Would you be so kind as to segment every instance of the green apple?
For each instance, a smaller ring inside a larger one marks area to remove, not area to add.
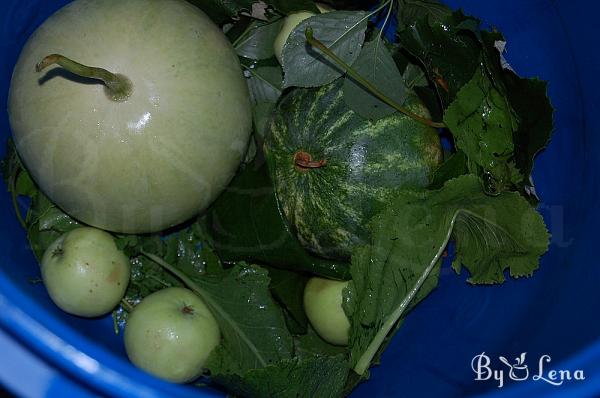
[[[317,333],[326,341],[335,345],[347,345],[350,325],[349,321],[343,309],[342,304],[343,298],[342,293],[344,288],[348,287],[348,281],[338,281],[317,277],[313,277],[307,283],[304,292],[304,308],[307,316],[311,324]]]
[[[200,297],[187,288],[171,287],[156,292],[143,299],[128,316],[124,336],[125,346],[128,357],[138,367],[158,377],[172,382],[183,383],[191,381],[199,376],[208,357],[212,351],[220,343],[220,329],[215,319]]]
[[[276,37],[273,45],[274,49],[275,55],[280,64],[282,64],[282,54],[283,48],[290,34],[296,26],[297,26],[303,21],[317,14],[306,11],[300,11],[289,14],[285,19],[280,31]],[[326,5],[317,3],[316,5],[320,12],[324,13],[332,11],[334,10]]]
[[[229,183],[246,151],[251,131],[251,108],[248,91],[236,54],[221,29],[196,7],[183,0],[76,0],[55,13],[37,29],[24,46],[13,73],[8,100],[9,117],[17,149],[28,170],[45,194],[71,216],[90,225],[110,231],[137,233],[158,231],[185,221],[205,209]]]
[[[121,300],[126,290],[130,276],[130,265],[129,260],[117,247],[112,236],[106,232],[92,227],[82,227],[73,230],[62,235],[48,247],[42,258],[41,265],[41,272],[43,281],[52,300],[61,309],[71,314],[86,317],[101,316],[113,310]]]

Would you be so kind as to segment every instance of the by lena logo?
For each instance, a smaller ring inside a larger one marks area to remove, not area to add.
[[[530,368],[526,362],[526,352],[515,358],[512,363],[503,356],[498,356],[499,364],[493,364],[490,357],[483,352],[474,357],[471,362],[472,369],[475,374],[475,381],[481,381],[494,380],[498,383],[497,387],[502,388],[505,384],[506,379],[514,381],[523,381],[527,380],[540,381],[547,383],[553,386],[561,386],[565,382],[585,380],[584,370],[578,369],[576,370],[554,369],[550,367],[551,356],[546,354],[539,357],[536,364],[537,368]]]

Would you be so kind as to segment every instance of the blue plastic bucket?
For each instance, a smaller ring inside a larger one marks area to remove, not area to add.
[[[600,180],[600,130],[592,121],[600,114],[598,73],[600,62],[595,33],[600,3],[583,0],[450,0],[448,4],[477,16],[502,30],[508,41],[506,58],[521,76],[537,76],[549,82],[549,94],[555,109],[555,131],[550,147],[537,158],[534,179],[541,201],[540,208],[553,234],[550,251],[543,257],[540,269],[532,279],[507,281],[503,286],[485,287],[467,285],[465,275],[457,276],[446,266],[442,271],[439,287],[412,313],[383,356],[381,366],[373,369],[371,380],[358,388],[353,396],[390,397],[394,396],[459,397],[478,394],[508,396],[600,396],[600,323],[594,317],[600,305],[600,268],[596,263],[597,233],[600,217],[598,207]],[[188,397],[221,396],[208,390],[165,383],[134,368],[126,359],[121,337],[114,334],[111,318],[86,320],[64,314],[50,302],[43,285],[30,281],[39,277],[38,267],[12,209],[9,195],[1,189],[0,199],[0,384],[21,396],[32,397],[96,396],[103,395],[122,397]],[[0,36],[0,97],[5,110],[11,73],[24,42],[37,26],[68,0],[7,0],[2,5]],[[515,369],[513,375],[498,357],[503,356],[511,363],[525,351],[528,379],[521,381],[523,369]],[[6,111],[0,115],[0,141],[4,142],[10,133]],[[487,379],[486,369],[497,372]]]

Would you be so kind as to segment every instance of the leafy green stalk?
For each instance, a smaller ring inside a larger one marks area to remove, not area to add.
[[[412,288],[400,304],[385,321],[383,325],[379,330],[371,342],[357,362],[353,369],[358,375],[363,375],[369,367],[384,341],[394,326],[402,316],[423,285],[442,256],[452,235],[452,233],[458,213],[458,210],[452,218],[448,230],[444,239],[439,246],[436,253],[430,262]]]
[[[369,245],[357,247],[353,252],[351,270],[352,279],[345,294],[344,309],[351,322],[350,341],[351,365],[358,375],[363,377],[407,312],[430,293],[436,286],[443,251],[451,237],[456,240],[456,257],[452,266],[458,274],[464,265],[470,273],[469,283],[479,284],[500,283],[504,281],[504,271],[508,269],[513,277],[530,276],[539,265],[539,258],[547,250],[549,236],[541,216],[517,192],[504,192],[495,197],[484,194],[481,179],[473,175],[465,175],[449,181],[439,191],[401,192],[388,207],[373,219],[369,226],[373,236]]]
[[[419,115],[402,106],[392,99],[383,93],[358,73],[349,65],[340,58],[319,40],[313,37],[313,30],[309,25],[305,31],[306,41],[312,46],[320,50],[330,58],[350,76],[363,86],[370,92],[382,101],[400,112],[425,125],[436,128],[442,128],[446,127],[444,123],[435,122]]]

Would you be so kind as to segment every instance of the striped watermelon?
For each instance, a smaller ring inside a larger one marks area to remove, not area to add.
[[[346,106],[341,88],[343,80],[339,79],[331,84],[317,88],[293,90],[280,101],[267,127],[265,142],[265,152],[280,209],[303,246],[315,254],[329,258],[348,259],[353,246],[369,238],[364,225],[399,189],[424,188],[430,183],[433,170],[441,163],[442,151],[436,130],[425,126],[402,114],[397,113],[376,121],[365,120]],[[429,113],[415,95],[405,105],[416,113],[429,118]]]

